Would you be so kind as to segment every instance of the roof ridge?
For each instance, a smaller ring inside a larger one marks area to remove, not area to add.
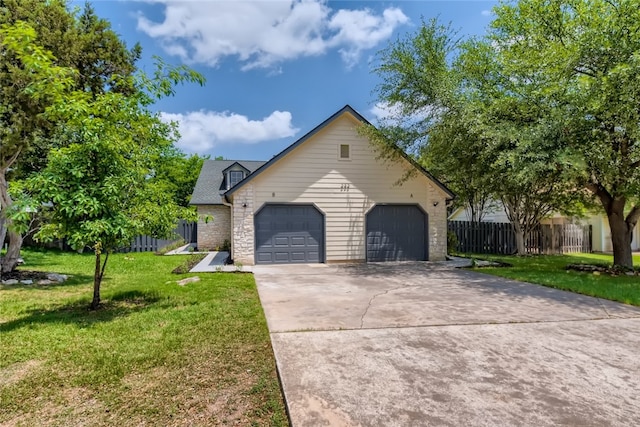
[[[207,159],[207,161],[222,162],[266,162],[266,160],[247,160],[239,159],[241,160],[235,159]]]

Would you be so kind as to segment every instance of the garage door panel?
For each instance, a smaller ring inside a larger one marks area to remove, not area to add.
[[[366,247],[368,261],[394,261],[417,260],[427,260],[426,242],[428,241],[426,234],[426,214],[415,205],[377,205],[367,214],[366,223],[367,230]]]
[[[290,246],[290,242],[289,237],[283,236],[275,236],[273,240],[273,245],[277,247],[288,247]]]
[[[262,264],[273,263],[310,263],[323,261],[324,231],[324,217],[315,207],[307,205],[266,205],[255,215],[256,241],[256,263]]]
[[[307,238],[304,236],[292,236],[290,240],[290,245],[293,246],[303,246],[303,247],[307,246]]]
[[[273,254],[269,252],[264,252],[260,253],[256,253],[256,263],[260,264],[265,263],[272,263],[273,261]]]
[[[274,254],[275,256],[274,261],[277,262],[284,263],[289,261],[290,257],[290,253],[288,252],[275,252]]]
[[[290,260],[296,262],[305,262],[307,255],[305,252],[291,252],[291,256]]]

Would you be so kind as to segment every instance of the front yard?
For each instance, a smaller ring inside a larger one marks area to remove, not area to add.
[[[640,276],[628,276],[624,274],[613,276],[604,273],[598,274],[566,270],[566,266],[570,264],[611,264],[613,259],[611,255],[597,254],[578,254],[527,256],[523,257],[512,256],[483,255],[464,255],[471,257],[508,263],[512,267],[483,267],[478,271],[498,276],[547,286],[634,305],[640,306]],[[634,264],[637,270],[640,266],[640,255],[634,255]]]
[[[45,285],[0,285],[0,425],[89,425],[93,426],[132,425],[288,425],[266,324],[252,274],[200,274],[201,281],[180,286],[175,281],[193,275],[170,274],[185,258],[148,254],[117,254],[110,257],[102,290],[104,307],[94,313],[87,310],[91,296],[93,256],[71,253],[26,250],[22,253],[26,263],[23,269],[47,271],[73,275],[66,283]]]

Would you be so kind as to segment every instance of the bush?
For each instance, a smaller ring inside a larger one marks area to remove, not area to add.
[[[229,240],[227,239],[225,239],[222,245],[220,245],[216,247],[216,251],[219,251],[230,252],[231,248],[231,244]]]
[[[456,253],[458,244],[458,239],[456,234],[452,231],[448,231],[447,234],[447,253],[450,255]]]
[[[161,248],[158,251],[154,252],[158,255],[164,255],[169,251],[177,249],[186,244],[186,242],[183,238],[173,243],[171,243]]]

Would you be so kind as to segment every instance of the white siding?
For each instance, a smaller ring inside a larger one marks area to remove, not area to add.
[[[412,168],[408,162],[389,164],[376,160],[376,155],[368,141],[357,134],[358,121],[345,113],[252,180],[252,192],[240,191],[234,195],[234,205],[246,203],[242,198],[253,197],[251,212],[244,215],[251,216],[265,203],[313,203],[325,214],[326,249],[325,253],[327,262],[365,260],[365,215],[376,203],[417,203],[429,214],[429,259],[434,260],[444,259],[446,252],[446,194],[429,179],[419,172],[401,185],[394,185],[405,173],[405,168]],[[350,160],[339,160],[339,145],[350,144]],[[253,253],[233,255],[251,263]],[[233,210],[236,215],[240,213],[237,208]]]
[[[595,252],[612,252],[613,248],[611,238],[611,232],[607,216],[603,214],[601,215],[593,215],[587,222],[592,225],[592,236],[593,234],[592,249]],[[633,231],[632,236],[631,248],[634,252],[640,250],[640,224],[638,224]]]
[[[508,223],[510,222],[505,211],[504,207],[501,202],[497,202],[488,208],[485,208],[483,217],[481,222],[496,223]],[[455,211],[449,218],[450,221],[471,221],[471,211],[468,207],[466,208],[460,208]]]
[[[504,207],[502,203],[498,201],[492,202],[489,207],[485,208],[482,222],[493,223],[508,223],[510,222]],[[541,221],[542,224],[559,224],[572,223],[571,219],[566,217],[559,213],[555,212]],[[471,212],[469,208],[460,208],[453,212],[449,218],[450,221],[471,221]]]

